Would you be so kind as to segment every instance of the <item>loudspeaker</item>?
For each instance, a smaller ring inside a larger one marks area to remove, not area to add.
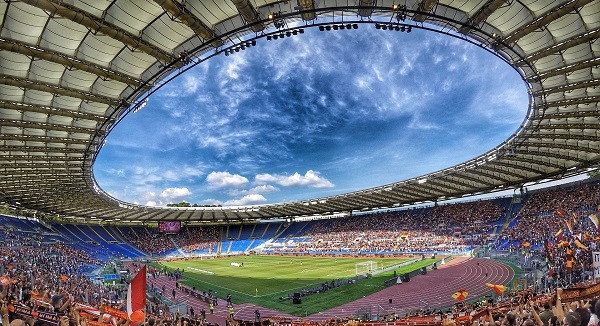
[[[300,292],[296,292],[293,294],[293,298],[295,299],[299,299],[301,295],[301,294]]]
[[[422,267],[421,272],[422,275],[426,275],[427,274],[427,270],[426,267]]]
[[[301,300],[298,296],[298,298],[294,297],[292,302],[294,303],[292,304],[301,304],[302,301]]]
[[[388,300],[389,304],[392,304],[393,300],[394,299],[389,298]]]

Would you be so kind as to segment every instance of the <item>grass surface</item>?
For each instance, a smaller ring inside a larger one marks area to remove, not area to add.
[[[409,260],[398,258],[353,258],[258,256],[237,256],[221,258],[200,260],[187,260],[162,263],[162,265],[170,269],[185,269],[183,284],[195,287],[199,290],[216,290],[219,297],[224,298],[228,292],[232,294],[234,303],[251,302],[265,307],[300,316],[308,315],[341,305],[378,291],[384,288],[383,282],[393,276],[393,270],[367,279],[361,280],[354,284],[340,286],[327,291],[302,297],[302,304],[298,305],[292,304],[291,300],[287,300],[288,294],[305,289],[311,288],[333,280],[349,278],[355,275],[355,266],[357,262],[376,261],[380,268],[394,265]],[[412,271],[431,264],[438,260],[427,259],[396,269],[398,275]],[[242,268],[231,266],[231,262],[243,264]]]

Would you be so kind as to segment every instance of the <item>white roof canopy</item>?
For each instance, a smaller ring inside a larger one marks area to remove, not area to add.
[[[0,200],[35,210],[89,218],[151,221],[164,219],[202,221],[258,219],[300,216],[385,207],[457,197],[502,189],[538,180],[560,177],[596,165],[600,159],[600,41],[600,0],[441,0],[371,1],[303,0],[282,2],[266,0],[181,1],[175,0],[23,0],[0,2]],[[238,208],[152,208],[125,203],[109,196],[98,187],[91,172],[94,160],[111,128],[171,74],[233,46],[244,37],[262,37],[275,31],[274,26],[278,19],[304,22],[306,26],[328,23],[336,15],[336,22],[359,23],[390,22],[390,16],[407,17],[397,23],[415,28],[433,28],[445,33],[456,32],[467,40],[494,51],[522,75],[530,91],[529,112],[520,129],[502,144],[483,155],[467,162],[420,177],[361,191],[311,200]]]

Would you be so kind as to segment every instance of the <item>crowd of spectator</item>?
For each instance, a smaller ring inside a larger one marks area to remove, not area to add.
[[[127,228],[121,231],[134,244],[144,252],[153,255],[160,255],[180,250],[186,253],[190,253],[205,249],[210,253],[217,243],[219,233],[217,227],[212,226],[204,227],[189,226],[183,227],[179,233],[169,233],[159,232],[157,228],[142,227],[134,228]]]
[[[320,252],[348,251],[357,252],[421,252],[444,251],[463,252],[479,242],[483,235],[492,230],[492,223],[497,221],[503,216],[504,208],[491,201],[478,201],[474,202],[435,206],[430,208],[395,211],[362,215],[332,220],[314,224],[305,234],[308,238],[297,244],[301,251]]]
[[[577,185],[532,193],[517,216],[517,222],[515,226],[504,230],[503,239],[522,242],[527,241],[533,244],[541,245],[546,240],[553,241],[554,234],[562,229],[567,231],[567,220],[574,230],[570,233],[576,234],[591,231],[588,215],[596,210],[600,202],[600,183],[585,183]]]
[[[57,296],[67,298],[72,302],[76,301],[97,304],[103,299],[115,299],[120,295],[120,291],[116,289],[111,289],[94,282],[83,273],[100,266],[102,262],[93,259],[86,253],[80,250],[74,249],[60,242],[52,244],[33,243],[28,239],[13,238],[0,248],[0,276],[4,275],[11,281],[10,290],[16,297],[12,299],[22,298],[31,298],[36,297],[49,302]]]
[[[307,240],[299,244],[299,248],[308,251],[324,251],[349,250],[354,252],[369,251],[400,251],[404,252],[462,250],[480,243],[505,214],[504,208],[493,201],[479,201],[468,203],[435,206],[428,208],[376,213],[311,223],[312,227],[303,234]],[[0,274],[5,285],[0,286],[1,313],[4,325],[20,319],[18,315],[8,312],[7,303],[18,304],[35,309],[59,313],[78,326],[90,326],[80,318],[75,302],[92,306],[108,302],[115,302],[124,297],[123,288],[106,286],[91,279],[83,273],[104,263],[94,259],[87,253],[60,242],[45,244],[43,236],[32,231],[17,230],[0,226]],[[591,281],[583,276],[574,278],[592,269],[591,254],[600,238],[599,230],[587,216],[597,211],[600,204],[600,184],[596,182],[537,192],[530,195],[517,215],[517,223],[501,233],[500,240],[514,242],[518,249],[545,257],[550,277],[559,280],[556,284],[569,287],[572,281]],[[584,302],[577,301],[563,308],[560,301],[561,289],[553,299],[546,294],[522,294],[517,297],[506,296],[507,300],[493,305],[461,306],[455,313],[471,317],[468,322],[475,325],[574,326],[599,325],[596,311],[600,312],[600,303],[595,300]],[[120,229],[124,236],[147,253],[160,254],[179,249],[189,252],[215,247],[219,236],[219,227],[185,227],[176,235],[161,233],[156,229],[145,227]],[[188,324],[197,324],[198,320],[176,316],[175,320],[153,319],[153,325],[183,325],[184,319]],[[165,313],[166,307],[158,301],[150,310],[159,315]],[[461,323],[442,314],[438,317],[447,326]],[[149,268],[149,274],[154,277],[165,271]],[[162,291],[150,281],[151,290]],[[570,260],[575,262],[569,270],[565,268]],[[177,280],[181,274],[169,275]],[[436,313],[421,311],[421,315]],[[36,320],[30,320],[32,326]]]

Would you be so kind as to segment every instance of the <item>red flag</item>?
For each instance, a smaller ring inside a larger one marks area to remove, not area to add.
[[[523,241],[522,244],[525,249],[530,249],[531,247],[531,246],[530,242],[526,241]]]
[[[452,294],[452,297],[458,301],[462,301],[466,299],[468,295],[468,292],[467,292],[463,289]]]
[[[556,212],[558,214],[562,217],[565,217],[565,211],[562,209],[557,209]]]
[[[573,233],[573,229],[571,221],[570,221],[567,219],[565,219],[565,223],[570,232]]]
[[[498,295],[502,295],[507,289],[507,287],[501,284],[497,284],[487,283],[485,285],[492,288]]]
[[[60,274],[60,278],[63,282],[68,280],[70,278],[66,275],[62,274]]]
[[[563,229],[561,228],[560,230],[555,233],[555,237],[557,241],[562,241],[563,239]]]
[[[146,266],[144,266],[135,276],[131,281],[129,285],[127,297],[127,311],[129,318],[133,321],[139,321],[141,314],[141,321],[144,321],[143,315],[144,315],[142,310],[146,307]]]

